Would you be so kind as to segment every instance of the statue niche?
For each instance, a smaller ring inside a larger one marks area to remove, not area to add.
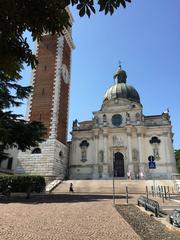
[[[137,149],[133,149],[132,152],[132,157],[133,161],[138,161],[139,153]]]
[[[104,151],[102,150],[99,151],[99,156],[98,157],[99,163],[103,163],[104,161]]]

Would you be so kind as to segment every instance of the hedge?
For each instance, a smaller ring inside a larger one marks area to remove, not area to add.
[[[34,192],[38,192],[38,193],[44,190],[45,188],[45,180],[43,176],[19,175],[8,176],[6,175],[2,176],[1,174],[0,179],[0,191],[2,191],[8,187],[9,186],[11,186],[11,192],[28,192],[26,191]]]

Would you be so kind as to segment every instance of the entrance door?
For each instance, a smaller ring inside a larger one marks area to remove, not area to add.
[[[124,177],[124,157],[122,153],[118,152],[116,152],[114,158],[115,156],[114,163],[114,176],[117,177]]]

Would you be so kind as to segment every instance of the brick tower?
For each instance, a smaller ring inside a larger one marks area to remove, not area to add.
[[[46,141],[42,143],[37,147],[18,154],[18,163],[16,172],[21,173],[39,174],[48,177],[58,177],[63,178],[66,172],[67,158],[67,138],[68,120],[69,98],[70,82],[71,60],[71,53],[74,46],[71,35],[71,28],[64,31],[64,35],[59,36],[55,35],[44,35],[41,42],[37,43],[37,57],[39,62],[35,71],[34,70],[31,84],[33,89],[32,93],[29,99],[27,110],[27,117],[29,121],[41,121],[47,129]]]

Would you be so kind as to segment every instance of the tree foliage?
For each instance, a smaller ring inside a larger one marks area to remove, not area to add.
[[[108,14],[113,14],[113,12],[121,6],[126,7],[126,2],[131,2],[131,0],[99,0],[96,5],[93,0],[1,0],[0,3],[0,82],[0,159],[3,160],[3,150],[7,145],[12,146],[13,142],[17,144],[19,149],[23,150],[35,145],[38,141],[42,141],[42,136],[44,129],[41,123],[28,123],[20,118],[21,116],[14,114],[10,111],[6,109],[16,106],[17,107],[21,105],[24,98],[27,98],[31,90],[31,87],[23,87],[19,82],[21,79],[21,72],[24,64],[31,66],[31,68],[35,68],[37,61],[36,57],[32,52],[26,38],[22,35],[26,31],[32,32],[31,33],[33,40],[40,41],[43,33],[46,32],[52,34],[63,34],[64,29],[71,26],[70,16],[67,10],[67,6],[75,6],[81,17],[85,15],[89,17],[92,13],[96,13],[96,8],[99,7],[99,11]]]
[[[176,164],[178,172],[179,174],[180,172],[180,149],[176,150],[175,149],[175,154]]]

